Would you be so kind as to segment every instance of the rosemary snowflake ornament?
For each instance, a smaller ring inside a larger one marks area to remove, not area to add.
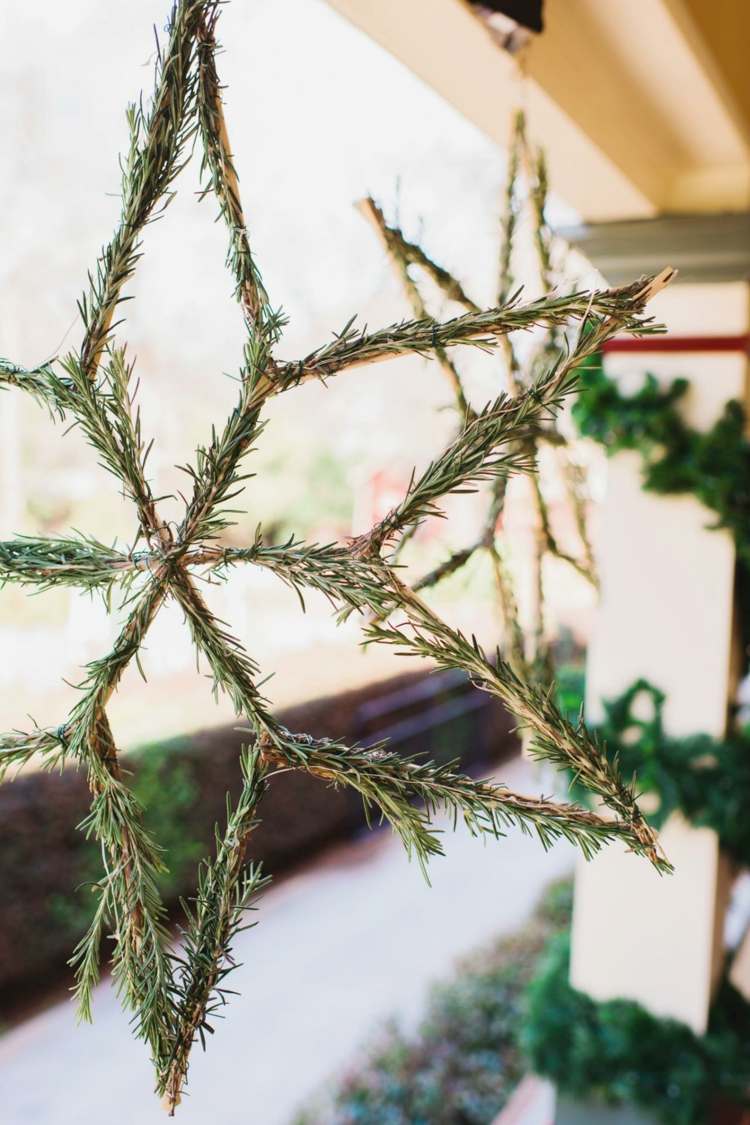
[[[376,815],[387,819],[422,866],[442,849],[431,822],[437,808],[448,809],[477,835],[500,836],[510,824],[536,833],[545,846],[564,836],[590,855],[608,841],[619,840],[663,870],[669,867],[628,786],[583,725],[564,720],[549,695],[521,679],[499,651],[491,660],[476,642],[444,623],[398,574],[391,555],[403,533],[438,511],[442,496],[534,467],[527,441],[575,387],[577,365],[615,332],[645,333],[659,330],[643,312],[648,299],[669,279],[669,272],[622,289],[548,297],[523,305],[517,295],[492,310],[474,310],[441,324],[425,316],[367,334],[350,323],[330,342],[295,363],[275,355],[283,317],[272,308],[250,248],[223,112],[215,33],[221,0],[179,0],[172,8],[164,45],[157,50],[154,96],[129,108],[130,144],[122,166],[122,214],[79,303],[84,332],[79,350],[31,370],[0,359],[0,385],[26,390],[49,408],[51,415],[81,428],[100,461],[117,480],[137,513],[138,533],[128,550],[76,534],[63,539],[24,537],[0,544],[0,580],[42,589],[62,584],[100,591],[125,614],[124,624],[111,650],[86,668],[76,705],[60,726],[0,735],[0,776],[33,760],[45,766],[70,764],[86,771],[91,794],[91,810],[82,828],[100,844],[102,864],[93,919],[73,956],[79,1014],[88,1020],[103,948],[108,947],[115,985],[137,1035],[148,1043],[158,1092],[171,1114],[182,1099],[192,1045],[210,1029],[212,1015],[226,1000],[225,979],[233,967],[232,942],[265,878],[244,856],[264,791],[277,770],[303,769],[335,785],[352,786]],[[407,353],[438,355],[461,343],[490,349],[509,332],[537,325],[558,328],[562,345],[539,378],[512,398],[504,395],[471,415],[447,449],[413,479],[404,498],[375,527],[355,540],[332,545],[266,544],[261,534],[245,548],[222,547],[221,534],[231,521],[224,505],[243,489],[243,459],[261,433],[263,407],[269,399],[312,379],[323,381],[353,368]],[[573,771],[613,815],[518,794],[428,762],[403,759],[383,745],[365,748],[291,732],[278,723],[258,688],[259,670],[251,657],[209,609],[198,586],[202,574],[224,575],[240,563],[265,567],[296,589],[323,591],[338,612],[363,614],[365,641],[390,644],[467,673],[475,684],[515,712],[537,755]],[[131,362],[115,333],[124,287],[136,268],[143,230],[170,202],[174,180],[198,145],[207,189],[216,198],[229,234],[228,263],[246,328],[237,402],[225,424],[197,451],[182,519],[176,528],[161,519],[145,468],[148,451],[133,398]],[[200,866],[194,899],[186,906],[180,941],[173,946],[156,883],[162,863],[158,843],[146,833],[107,718],[107,704],[167,599],[180,605],[197,652],[248,727],[248,743],[241,756],[242,792],[216,837],[215,851]]]

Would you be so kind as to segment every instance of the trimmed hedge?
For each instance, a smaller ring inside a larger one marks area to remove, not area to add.
[[[90,886],[101,874],[97,848],[75,828],[88,812],[89,796],[84,776],[70,767],[59,773],[33,772],[0,787],[0,815],[3,825],[3,846],[0,850],[0,986],[6,1015],[56,982],[70,979],[66,961],[88,922],[91,906]],[[466,768],[509,755],[517,748],[509,718],[484,695],[455,673],[410,673],[360,689],[286,709],[279,718],[291,729],[367,742],[386,735],[405,754],[424,752],[440,761],[459,757]],[[243,734],[231,725],[138,748],[126,757],[135,791],[144,805],[146,821],[164,846],[169,873],[161,888],[170,904],[193,890],[197,858],[211,847],[214,825],[224,819],[226,794],[237,795],[239,776],[237,757]],[[322,845],[350,834],[365,825],[361,801],[352,791],[338,790],[308,775],[292,772],[278,777],[264,799],[261,824],[253,835],[251,854],[273,873],[309,857]]]
[[[531,921],[519,932],[476,953],[459,967],[453,979],[434,987],[417,1030],[409,1035],[392,1024],[368,1047],[352,1069],[294,1118],[292,1125],[487,1125],[500,1113],[528,1069],[548,1077],[569,1098],[597,1112],[596,1107],[638,1106],[666,1125],[704,1125],[708,1121],[744,1122],[740,1107],[750,1107],[750,1066],[746,1048],[750,1035],[750,1005],[724,980],[713,1005],[707,1035],[700,1037],[678,1021],[655,1017],[634,1001],[618,1000],[599,1003],[572,988],[568,980],[572,884],[565,880],[548,889]]]
[[[409,1035],[392,1024],[365,1052],[365,1056],[330,1092],[322,1094],[317,1104],[306,1107],[294,1120],[293,1125],[489,1125],[505,1105],[527,1069],[517,1041],[522,1021],[526,990],[549,938],[570,924],[572,891],[569,880],[549,887],[533,917],[520,932],[479,951],[461,965],[453,979],[434,987],[417,1030]]]

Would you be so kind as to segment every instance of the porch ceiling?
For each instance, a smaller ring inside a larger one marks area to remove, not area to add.
[[[545,0],[545,30],[527,50],[525,97],[535,136],[546,148],[555,189],[588,220],[649,216],[660,212],[740,210],[750,205],[750,89],[743,52],[750,41],[750,4],[743,0],[559,0]],[[506,142],[509,112],[520,96],[517,64],[497,43],[466,0],[329,0],[330,4],[410,68],[501,146]]]

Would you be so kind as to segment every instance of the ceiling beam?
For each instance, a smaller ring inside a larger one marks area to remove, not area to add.
[[[708,0],[588,0],[546,0],[546,32],[535,41],[529,53],[528,71],[579,124],[594,143],[603,147],[619,167],[652,179],[660,211],[742,209],[750,203],[750,118],[745,118],[724,77],[727,63],[710,49],[690,12],[688,4],[705,5]],[[747,0],[721,0],[725,18],[739,33],[746,20]]]
[[[562,228],[557,231],[567,244],[580,251],[600,272],[610,285],[624,284],[640,273],[657,273],[666,261],[678,272],[674,284],[750,281],[750,212],[731,213],[663,216],[648,220],[617,221]]]

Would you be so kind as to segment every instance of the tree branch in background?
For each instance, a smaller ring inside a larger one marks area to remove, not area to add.
[[[545,555],[553,556],[568,564],[587,580],[596,585],[596,570],[587,530],[582,495],[583,479],[565,452],[567,441],[553,420],[522,438],[516,454],[535,466],[541,442],[553,447],[562,466],[565,490],[581,545],[580,557],[562,548],[551,524],[547,503],[538,475],[532,475],[532,492],[538,527],[533,552],[535,598],[533,616],[524,639],[511,573],[503,559],[503,551],[496,530],[503,516],[506,489],[501,478],[494,482],[488,507],[494,520],[470,547],[455,552],[416,583],[416,588],[427,589],[458,570],[478,552],[487,551],[494,574],[506,639],[514,666],[549,682],[551,667],[544,619],[543,568]],[[501,229],[498,289],[498,306],[514,299],[513,255],[524,203],[518,188],[522,166],[526,172],[535,251],[543,294],[551,296],[552,283],[551,233],[546,223],[547,176],[543,153],[534,152],[528,139],[524,114],[517,110],[512,119]],[[369,197],[357,206],[373,227],[390,258],[414,314],[422,318],[428,310],[411,268],[415,267],[439,287],[442,293],[474,313],[480,308],[448,271],[434,262],[423,249],[407,239],[399,228],[387,224],[381,208]],[[533,352],[527,370],[554,366],[567,346],[560,325],[547,322],[547,334]],[[499,337],[510,394],[518,396],[532,380],[524,375],[511,332]],[[437,356],[453,390],[458,412],[470,422],[477,416],[468,400],[458,366],[444,351]]]
[[[409,266],[415,259],[415,252],[419,249],[404,239],[400,231],[387,225],[382,211],[371,197],[359,201],[357,206],[361,213],[374,227],[391,259],[398,274],[405,294],[411,306],[414,317],[419,321],[428,317],[428,311],[419,289],[409,273]],[[462,417],[471,418],[475,415],[470,406],[456,365],[448,355],[443,346],[435,348],[435,358],[453,390],[457,405]],[[454,282],[452,292],[463,298],[460,303],[467,305],[467,300],[458,282]],[[441,276],[448,280],[450,275],[440,269]],[[479,308],[467,306],[470,312],[478,312]],[[425,265],[423,259],[416,254],[419,264]],[[429,262],[431,269],[439,269]]]

